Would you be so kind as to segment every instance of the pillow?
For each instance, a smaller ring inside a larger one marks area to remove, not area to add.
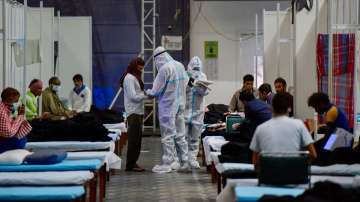
[[[36,149],[33,153],[25,158],[24,162],[28,164],[39,164],[43,165],[54,164],[62,162],[67,156],[67,152],[62,150],[42,150],[36,151]]]
[[[22,164],[24,160],[27,156],[31,154],[32,153],[27,150],[21,149],[17,149],[15,150],[11,150],[4,152],[0,154],[0,165],[18,165]]]

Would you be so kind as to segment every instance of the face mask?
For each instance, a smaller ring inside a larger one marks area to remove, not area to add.
[[[17,111],[18,111],[18,110],[20,106],[20,102],[15,102],[17,103],[13,103],[11,108],[11,112],[14,113]]]
[[[195,71],[200,71],[200,67],[193,67],[192,70]]]
[[[59,85],[53,85],[52,90],[56,92],[59,92],[61,88],[61,86]]]

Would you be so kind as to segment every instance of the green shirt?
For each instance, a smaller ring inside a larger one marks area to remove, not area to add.
[[[26,94],[26,102],[25,106],[26,110],[25,115],[26,115],[26,119],[30,121],[38,116],[38,108],[37,99],[35,95],[30,91],[29,90]]]

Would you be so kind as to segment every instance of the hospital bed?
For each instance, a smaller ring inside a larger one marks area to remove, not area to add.
[[[55,194],[51,192],[51,188],[55,187],[61,190],[64,187],[74,187],[83,186],[85,189],[85,195],[89,192],[89,202],[96,202],[96,195],[93,194],[96,193],[96,180],[93,173],[89,171],[66,171],[62,172],[54,171],[49,172],[0,172],[0,189],[8,187],[15,187],[20,188],[18,191],[25,187],[31,188],[40,198],[44,197],[44,200],[56,200],[51,197],[57,197],[56,193]],[[7,192],[0,194],[0,199],[8,199],[5,197],[14,197],[19,199],[25,199],[29,200],[33,198],[30,197],[35,197],[33,194],[29,195],[24,195],[23,193],[11,193],[11,196],[4,194]],[[61,194],[63,195],[58,197],[69,197],[67,198],[62,198],[69,200],[77,192],[73,192],[78,188],[74,189],[63,189],[68,191]],[[16,189],[12,190],[16,192]],[[16,194],[16,196],[12,195]]]
[[[66,160],[77,160],[96,159],[101,160],[105,166],[106,170],[107,178],[108,182],[110,179],[110,175],[114,175],[116,171],[121,169],[121,158],[114,153],[109,151],[107,152],[100,151],[96,151],[94,152],[90,151],[88,152],[69,152],[68,151]]]
[[[121,168],[121,158],[114,153],[115,152],[105,151],[89,151],[87,152],[67,152],[67,160],[77,160],[96,159],[101,160],[106,167],[106,171],[108,172],[113,169],[118,170],[122,169]]]
[[[228,143],[223,136],[207,136],[202,139],[202,140],[204,152],[205,160],[207,166],[210,166],[212,161],[211,156],[211,152],[219,152],[221,151],[221,147],[225,144]]]
[[[29,165],[25,164],[19,165],[0,165],[0,172],[12,172],[16,173],[21,172],[42,172],[61,171],[59,172],[68,171],[91,171],[94,175],[95,181],[90,184],[90,199],[96,199],[96,187],[99,183],[99,198],[101,202],[105,196],[105,192],[106,170],[104,165],[102,161],[97,159],[90,159],[88,160],[65,160],[61,163],[48,165]]]
[[[358,174],[359,165],[355,165],[351,167],[347,165],[337,165],[325,168],[314,167],[310,168],[308,153],[297,152],[295,153],[261,153],[258,161],[261,166],[257,169],[256,173],[254,166],[250,164],[227,164],[220,166],[222,164],[217,164],[218,172],[224,173],[227,171],[236,170],[242,179],[235,179],[227,180],[225,189],[218,196],[217,201],[234,201],[245,202],[256,201],[265,194],[270,195],[288,195],[281,191],[284,187],[289,188],[288,194],[295,190],[299,191],[294,196],[301,194],[301,190],[304,190],[310,187],[317,182],[324,181],[329,181],[337,183],[344,187],[357,187],[359,184],[359,178],[354,176]],[[257,174],[254,176],[244,176],[248,173]],[[325,175],[317,175],[311,172],[316,170],[317,174],[321,173]],[[336,172],[342,167],[341,171],[349,171],[347,172]],[[347,177],[343,175],[347,173]]]
[[[116,142],[115,153],[119,156],[121,156],[123,146],[126,144],[127,138],[127,128],[125,123],[123,122],[119,123],[113,124],[104,124],[102,125],[110,131],[120,131],[121,135],[119,139]]]
[[[307,182],[307,184],[299,183],[290,183],[297,185],[294,187],[303,189],[316,183],[322,181],[328,181],[336,183],[345,188],[360,187],[360,175],[360,164],[348,165],[335,165],[322,167],[318,166],[309,166],[306,159],[303,159],[302,168],[298,169],[299,165],[287,163],[287,166],[283,166],[281,161],[266,161],[260,162],[260,171],[255,172],[254,165],[250,164],[236,163],[217,163],[216,169],[219,174],[219,178],[226,178],[229,172],[233,172],[238,176],[234,177],[239,179],[222,179],[226,181],[226,185],[219,195],[217,201],[228,201],[235,200],[237,194],[236,191],[237,187],[258,187],[256,186],[263,183],[264,179],[266,179],[268,184],[278,183],[278,179],[284,179],[299,178],[296,176],[304,176],[302,182]],[[221,179],[218,182],[218,188],[221,188]],[[266,194],[273,194],[271,191]],[[252,193],[251,189],[248,193]]]
[[[52,141],[48,142],[27,142],[26,147],[26,149],[30,150],[53,149],[60,149],[68,151],[109,151],[114,152],[115,150],[115,144],[113,141],[105,142],[90,142],[70,141]]]
[[[228,179],[225,187],[218,196],[217,198],[217,202],[233,201],[237,198],[236,193],[236,192],[244,187],[253,187],[259,188],[257,187],[258,183],[258,179]],[[328,181],[333,182],[339,184],[343,187],[345,188],[349,188],[360,187],[360,177],[358,176],[318,176],[314,175],[316,176],[311,176],[311,186],[312,186],[317,182],[324,181]],[[308,188],[308,185],[300,185],[296,188],[303,189],[304,189]],[[279,195],[276,192],[267,192],[267,194]]]
[[[85,190],[83,186],[55,186],[47,187],[25,186],[13,186],[9,187],[0,187],[0,201],[69,201],[76,202],[85,201]]]

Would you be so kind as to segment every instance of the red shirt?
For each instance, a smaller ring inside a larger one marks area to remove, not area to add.
[[[5,104],[2,102],[0,102],[0,139],[1,137],[5,138],[16,137],[20,139],[24,137],[30,132],[32,128],[29,123],[25,120],[24,115],[19,115],[15,118],[11,118],[11,112],[10,107]]]

